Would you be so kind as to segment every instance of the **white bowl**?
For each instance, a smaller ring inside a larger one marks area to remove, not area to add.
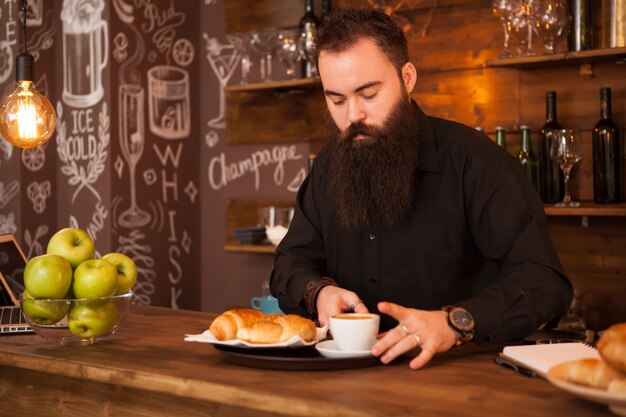
[[[273,245],[277,246],[282,240],[286,234],[288,230],[288,228],[279,224],[278,226],[268,227],[266,229],[266,234],[268,239]]]

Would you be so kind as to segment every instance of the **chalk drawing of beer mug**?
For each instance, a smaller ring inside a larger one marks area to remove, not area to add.
[[[187,71],[174,66],[162,65],[151,68],[148,72],[148,83],[149,125],[152,133],[166,139],[179,139],[188,136],[190,132],[190,117],[189,76]]]
[[[64,102],[72,107],[85,108],[97,104],[104,95],[102,80],[102,73],[108,62],[108,25],[106,21],[92,18],[89,22],[83,21],[79,24],[75,23],[80,19],[69,21],[63,20],[63,52],[64,88],[62,96]]]

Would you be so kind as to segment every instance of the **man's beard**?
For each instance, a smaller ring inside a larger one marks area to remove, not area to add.
[[[370,227],[389,226],[404,218],[412,207],[414,196],[415,169],[417,165],[419,141],[419,121],[414,108],[407,95],[403,95],[384,123],[382,127],[377,127],[358,122],[352,124],[342,133],[329,115],[328,120],[328,127],[330,138],[330,154],[329,193],[335,204],[336,212],[340,225],[348,229],[362,229]],[[353,139],[360,134],[367,137],[364,141]]]

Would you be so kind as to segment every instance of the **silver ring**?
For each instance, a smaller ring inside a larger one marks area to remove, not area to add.
[[[358,299],[357,300],[353,302],[350,306],[350,309],[353,310],[354,310],[354,308],[360,304],[364,303],[361,301],[363,300]]]
[[[405,332],[407,336],[411,334],[412,333],[409,328],[405,325],[401,323],[400,323],[399,327]]]
[[[417,346],[420,346],[421,344],[421,340],[420,336],[415,333],[412,333],[411,336],[413,336],[415,339],[417,343]]]

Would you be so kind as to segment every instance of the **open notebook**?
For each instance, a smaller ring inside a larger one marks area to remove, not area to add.
[[[548,372],[551,367],[560,363],[575,360],[587,358],[600,358],[598,351],[594,348],[584,343],[557,343],[553,344],[541,344],[531,345],[509,346],[505,347],[500,355],[505,359],[516,364],[532,370],[541,376],[545,378]]]

